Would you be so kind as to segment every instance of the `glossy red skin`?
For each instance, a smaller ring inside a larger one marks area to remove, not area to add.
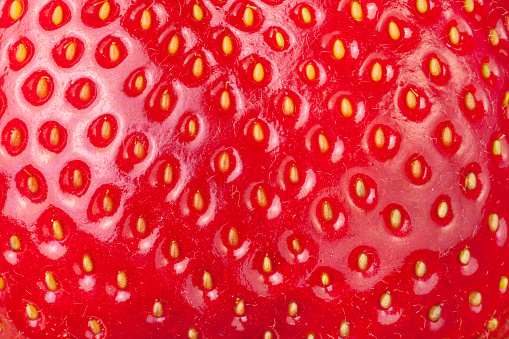
[[[507,221],[509,201],[509,144],[501,138],[504,153],[496,158],[491,152],[493,140],[509,133],[509,108],[503,106],[509,64],[507,2],[475,2],[474,13],[465,13],[462,1],[435,2],[426,14],[418,14],[413,1],[375,1],[362,4],[364,19],[359,22],[351,19],[348,1],[307,1],[314,19],[309,25],[299,20],[300,1],[203,1],[204,20],[198,23],[190,15],[195,2],[151,1],[152,27],[144,32],[139,26],[140,15],[149,3],[125,1],[112,2],[110,19],[94,22],[94,1],[66,2],[71,17],[56,29],[39,27],[47,2],[30,2],[16,22],[5,19],[10,1],[0,1],[1,55],[12,55],[11,46],[21,39],[30,39],[28,63],[12,67],[12,58],[0,58],[2,147],[0,152],[2,220],[0,235],[0,273],[7,285],[0,293],[1,338],[41,338],[71,335],[77,338],[122,338],[186,337],[188,328],[194,327],[202,338],[258,338],[268,329],[281,338],[301,338],[312,332],[320,338],[338,337],[341,321],[350,323],[350,338],[383,337],[488,337],[487,321],[496,316],[500,324],[491,337],[506,337],[509,296],[498,288],[501,276],[508,275]],[[59,123],[67,133],[66,145],[57,153],[40,144],[40,127],[50,120]],[[24,80],[42,69],[51,77],[50,96],[46,101],[35,98]],[[104,39],[110,35],[120,39],[128,54],[117,64],[105,65]],[[20,119],[28,132],[27,144],[17,151],[10,148],[7,125],[14,119]],[[25,167],[44,178],[43,194],[34,198],[16,178],[26,178]],[[79,39],[76,64],[63,62],[61,42],[71,36]],[[69,167],[79,163],[88,180],[82,190],[69,189]],[[395,204],[401,207],[408,222],[398,232],[389,227],[387,214]],[[372,138],[378,126],[396,139],[396,147],[377,149]],[[474,88],[481,112],[468,113],[460,101],[466,88]],[[424,106],[415,113],[406,108],[403,95],[410,86],[422,98]],[[416,181],[409,174],[409,161],[417,156],[428,164],[425,178]],[[79,103],[74,85],[90,78],[94,95],[87,103]],[[353,184],[359,176],[377,197],[371,202],[355,197]],[[394,43],[387,34],[387,23],[392,20],[413,33]],[[248,4],[257,7],[254,27],[243,27],[238,9]],[[475,169],[481,189],[467,194],[461,184],[469,168]],[[99,124],[107,113],[113,124],[112,141],[101,142]],[[344,59],[333,60],[330,43],[339,36],[348,48]],[[439,196],[451,201],[450,215],[440,221],[435,214]],[[217,156],[222,149],[230,153],[232,169],[223,174],[218,168]],[[182,50],[169,57],[165,47],[174,32],[181,36]],[[344,95],[354,104],[354,117],[343,118],[337,110]],[[427,60],[438,57],[445,73],[437,78],[428,75]],[[56,217],[64,226],[65,239],[56,242],[48,227]],[[441,126],[449,125],[456,135],[448,148],[439,142]],[[457,47],[448,43],[447,33],[452,21],[464,38]],[[199,53],[205,62],[203,76],[197,80],[191,73],[192,64]],[[59,285],[53,297],[44,284],[44,273],[52,271]],[[220,50],[225,26],[235,48],[229,57]],[[293,116],[283,115],[282,99],[291,94],[297,110]],[[169,111],[160,111],[156,100],[166,89],[172,97]],[[435,304],[442,304],[442,318],[434,324],[427,319],[428,310]],[[318,211],[325,198],[334,211],[333,221],[325,221]],[[417,259],[427,262],[427,276],[419,280],[412,270]],[[382,64],[384,78],[376,84],[369,77],[374,62]],[[217,100],[225,87],[230,93],[231,107],[224,113]],[[251,78],[256,61],[265,67],[265,79],[258,84]],[[145,155],[140,159],[133,154],[133,134],[144,142]],[[274,41],[274,27],[280,28],[289,46],[278,50]],[[356,266],[356,257],[364,251],[369,256],[369,268],[362,273]],[[389,290],[394,304],[387,311],[378,306],[381,294]],[[267,139],[258,144],[251,134],[255,121],[261,125]],[[141,214],[147,220],[147,235],[136,234],[134,223]],[[482,292],[482,306],[473,308],[467,301],[472,290]],[[489,231],[486,220],[491,213],[500,215],[498,232]],[[40,317],[31,323],[24,312],[28,302],[36,306]],[[228,230],[234,226],[239,231],[239,244],[234,248],[228,244]],[[267,194],[267,208],[256,205],[256,189],[261,186]],[[467,266],[459,264],[458,255],[466,245],[473,255]],[[212,292],[204,292],[201,279],[205,270],[212,274]],[[286,174],[292,163],[299,169],[300,181],[293,185]],[[161,180],[166,164],[173,165],[174,180],[166,185]],[[204,199],[204,210],[193,209],[193,194],[199,189]],[[171,241],[179,242],[180,256],[175,263],[168,255]],[[120,292],[115,279],[119,271],[127,273],[128,286]],[[147,84],[138,94],[133,87],[136,74],[144,74]],[[9,249],[10,236],[18,235],[23,246],[17,254]],[[309,61],[316,67],[317,78],[310,82],[303,73]],[[95,266],[89,275],[81,267],[84,254],[89,254]],[[239,318],[234,312],[237,298],[246,302],[246,314]],[[99,320],[103,331],[94,336],[88,327],[89,319]],[[190,118],[198,122],[197,134],[190,138],[185,132]],[[322,132],[328,140],[330,149],[321,154],[317,139]],[[496,47],[489,44],[489,29],[496,28],[501,42]],[[483,80],[480,73],[481,62],[488,62],[493,76]],[[261,269],[264,256],[272,258],[273,271],[269,275]],[[105,194],[113,199],[112,211],[106,214],[101,206]],[[157,320],[151,313],[156,300],[163,305],[163,316]],[[297,236],[304,252],[297,256],[291,249],[292,238]],[[299,304],[298,317],[288,317],[288,302]],[[328,290],[319,285],[324,270],[332,280]]]

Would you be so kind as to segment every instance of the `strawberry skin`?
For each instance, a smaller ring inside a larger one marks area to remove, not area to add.
[[[506,338],[509,334],[509,244],[507,240],[509,209],[509,5],[506,0],[371,0],[237,0],[136,1],[118,0],[0,0],[0,338],[372,338]]]

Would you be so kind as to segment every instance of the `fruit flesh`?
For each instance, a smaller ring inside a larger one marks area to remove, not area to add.
[[[494,140],[504,134],[508,127],[502,99],[507,89],[507,34],[502,2],[477,6],[473,14],[464,11],[461,3],[436,4],[422,15],[412,1],[398,9],[386,2],[361,3],[362,21],[352,18],[351,2],[309,2],[304,13],[300,3],[289,1],[281,4],[232,2],[187,3],[184,7],[160,1],[150,8],[145,3],[115,3],[107,19],[88,18],[84,13],[95,3],[75,2],[69,12],[73,19],[50,34],[37,25],[44,4],[30,5],[20,22],[33,25],[28,33],[18,23],[5,28],[4,51],[24,35],[36,46],[29,63],[16,72],[6,58],[2,87],[7,104],[1,120],[2,128],[15,117],[26,125],[28,143],[18,155],[0,158],[5,180],[2,239],[4,246],[15,232],[26,245],[15,260],[1,262],[8,288],[2,296],[1,320],[7,332],[11,323],[27,336],[71,333],[78,337],[97,332],[94,336],[188,334],[191,327],[206,337],[258,335],[272,326],[281,337],[341,333],[343,320],[350,325],[350,337],[362,337],[370,332],[379,337],[425,328],[419,335],[451,336],[485,334],[487,321],[507,308],[507,296],[498,288],[507,256],[507,153],[496,158],[491,151]],[[41,147],[37,132],[46,121],[56,121],[67,130],[67,145],[59,154]],[[71,193],[62,186],[65,165],[79,159],[88,178],[85,192]],[[54,56],[52,49],[71,34],[86,48],[74,66]],[[40,172],[46,196],[34,197],[13,179],[30,165]],[[106,65],[103,40],[113,33],[126,45],[125,57]],[[34,97],[23,82],[40,69],[48,73],[49,86],[42,82]],[[48,269],[61,282],[53,303],[48,302],[43,280]],[[27,319],[25,290],[30,290],[41,315],[32,327]],[[407,165],[421,156],[429,167],[427,180],[416,179]],[[55,243],[48,226],[55,218],[66,220],[63,241]],[[148,83],[140,94],[125,82],[140,69]],[[400,206],[407,221],[396,231],[390,224],[393,203]],[[108,113],[115,125],[115,134],[93,124]],[[477,114],[463,107],[466,92],[475,92]],[[482,308],[469,307],[468,298],[474,290],[481,290]],[[456,26],[463,38],[460,44],[450,44],[448,25]],[[502,43],[494,47],[486,41],[492,27],[499,30]],[[462,187],[469,172],[477,175],[477,187],[470,191]],[[419,280],[414,273],[417,260],[425,261],[427,276]],[[441,304],[441,317],[435,322],[427,320],[429,309]],[[501,217],[496,232],[489,231],[488,218],[493,212]],[[168,41],[179,35],[181,50],[169,55]],[[245,320],[234,313],[237,297],[245,302]],[[244,23],[246,4],[256,8],[251,26]],[[387,310],[379,305],[381,296],[389,290],[393,303]],[[271,39],[271,26],[284,34],[285,46]],[[466,246],[473,257],[465,266],[457,258]],[[420,105],[412,110],[406,102],[410,87]],[[353,114],[340,114],[344,97],[351,101]],[[95,95],[72,85],[85,78]],[[223,53],[224,33],[232,40],[232,53]],[[216,157],[226,150],[231,166],[220,165]],[[117,272],[126,272],[126,288],[118,288]],[[387,29],[392,21],[400,27],[398,40]],[[329,272],[330,288],[319,286],[323,272]],[[294,102],[293,115],[282,105],[287,96]],[[346,53],[334,53],[337,39],[341,39]],[[60,328],[53,326],[67,316],[74,320]],[[220,102],[224,91],[229,92],[229,108]],[[483,62],[490,65],[490,78],[483,77]],[[298,179],[287,173],[292,164],[298,169]],[[137,226],[140,217],[147,219],[144,233]],[[93,269],[83,263],[85,254],[92,258]],[[238,230],[238,241],[231,241],[231,228]],[[296,251],[292,237],[298,239],[302,252]]]

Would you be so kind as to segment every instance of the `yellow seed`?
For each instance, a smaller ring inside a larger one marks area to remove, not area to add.
[[[137,76],[137,77],[135,81],[135,87],[137,91],[142,91],[142,88],[143,90],[145,80],[143,76],[141,75]]]
[[[329,143],[326,137],[323,133],[320,133],[318,136],[318,143],[319,149],[321,153],[326,153],[329,149]]]
[[[21,242],[18,236],[16,235],[14,235],[10,237],[10,242],[9,240],[11,250],[16,252],[20,250],[21,248]]]
[[[96,335],[100,334],[102,330],[101,326],[97,320],[93,319],[91,319],[88,324],[89,328],[94,335]]]
[[[48,95],[49,87],[49,81],[47,77],[43,76],[38,81],[36,88],[36,93],[39,98],[44,99]]]
[[[108,1],[104,1],[102,4],[98,14],[99,18],[104,21],[105,20],[110,16],[111,7]]]
[[[460,253],[458,259],[459,257],[459,260],[462,265],[466,265],[470,262],[470,258],[471,258],[470,252],[468,248],[464,248]]]
[[[147,231],[147,224],[145,218],[141,217],[140,216],[137,220],[136,225],[136,229],[138,233],[143,234]]]
[[[411,174],[413,178],[418,179],[422,177],[422,166],[421,162],[417,159],[414,159],[411,163],[410,168]]]
[[[3,291],[5,289],[6,285],[4,278],[1,275],[0,278],[0,291]]]
[[[426,273],[426,264],[422,261],[417,261],[414,268],[415,275],[420,278],[424,277],[424,276]]]
[[[91,91],[91,87],[89,83],[86,83],[81,87],[79,95],[81,101],[86,101],[90,100],[92,94]]]
[[[385,292],[380,298],[379,303],[381,308],[382,307],[384,309],[389,309],[392,305],[392,298],[389,292]]]
[[[307,24],[311,22],[312,18],[311,14],[308,8],[306,7],[302,7],[301,11],[301,15],[303,22],[305,22]]]
[[[390,36],[393,40],[397,40],[399,39],[401,35],[400,30],[397,24],[393,21],[392,20],[389,24],[388,31]]]
[[[328,287],[326,286],[330,285],[330,278],[328,274],[324,272],[324,273],[321,274],[321,282],[324,287]]]
[[[91,257],[87,254],[86,253],[83,257],[83,263],[82,261],[83,268],[86,273],[90,273],[92,272],[94,268],[93,263]]]
[[[423,14],[427,12],[428,10],[428,4],[427,0],[416,0],[416,8],[419,13]]]
[[[110,45],[109,52],[109,57],[111,62],[117,62],[120,58],[120,51],[118,45],[114,42],[113,41]]]
[[[76,43],[71,41],[64,47],[65,51],[65,56],[66,60],[71,61],[75,58],[76,50]]]
[[[203,197],[200,191],[196,191],[193,196],[193,200],[192,205],[193,203],[193,208],[197,211],[201,211],[204,209],[205,205]]]
[[[110,121],[105,119],[102,125],[101,126],[101,138],[104,140],[108,140],[111,138],[112,130],[112,126]]]
[[[428,319],[432,322],[436,322],[440,319],[441,315],[442,309],[440,305],[435,305],[431,307],[428,313]]]
[[[368,257],[365,253],[361,253],[358,257],[357,264],[358,268],[362,271],[364,271],[367,269],[368,265]]]
[[[221,94],[219,103],[221,108],[226,111],[227,110],[231,107],[231,101],[229,92],[226,90],[224,90]]]
[[[252,26],[254,21],[254,17],[253,8],[252,10],[251,6],[246,6],[245,10],[244,11],[242,19],[244,24],[247,26]]]
[[[316,71],[314,66],[312,63],[308,63],[310,64],[307,64],[305,69],[306,77],[308,80],[312,81],[315,79],[316,75]]]
[[[324,220],[328,222],[332,221],[334,216],[333,215],[332,207],[328,201],[324,201],[322,204],[322,216]]]
[[[442,201],[438,204],[437,210],[437,214],[440,219],[442,219],[446,217],[448,213],[449,207],[447,203],[448,202]]]
[[[381,81],[383,74],[381,63],[377,62],[373,65],[371,72],[371,79],[376,82],[377,82]]]
[[[268,201],[267,196],[263,187],[261,186],[259,186],[256,193],[256,201],[259,207],[264,208],[268,206]]]
[[[471,92],[467,92],[465,95],[464,100],[464,104],[466,109],[470,111],[472,111],[475,109],[476,105],[475,97],[474,96]]]
[[[230,167],[230,157],[227,151],[222,151],[219,153],[218,162],[218,168],[220,172],[224,173],[228,172],[228,171]]]
[[[350,327],[348,323],[344,321],[340,323],[340,334],[341,338],[347,338],[349,336],[350,332]]]
[[[313,333],[309,333],[306,335],[306,339],[317,339],[316,335]]]
[[[255,82],[259,83],[263,81],[265,76],[265,71],[261,63],[256,63],[256,64],[253,70],[253,78]]]
[[[502,153],[502,144],[500,140],[498,139],[493,142],[492,152],[494,156],[500,156]]]
[[[232,227],[231,227],[228,234],[228,242],[230,246],[234,247],[238,245],[239,240],[239,236],[237,231],[236,228]]]
[[[262,127],[260,123],[256,122],[253,124],[252,131],[252,136],[255,141],[259,143],[263,142],[265,138],[264,132]]]
[[[438,59],[434,57],[430,60],[429,66],[429,70],[431,74],[431,75],[436,77],[440,75],[442,72],[441,65]]]
[[[271,273],[272,269],[272,264],[271,260],[267,254],[263,259],[262,268],[265,273]]]
[[[498,230],[499,226],[499,217],[498,215],[493,213],[494,214],[490,214],[488,218],[488,224],[489,228],[492,232],[496,232]]]
[[[31,194],[35,194],[39,192],[39,184],[38,180],[34,176],[30,176],[27,181],[27,183],[28,189]]]
[[[233,50],[233,46],[231,38],[227,35],[226,34],[223,38],[222,43],[222,50],[224,54],[229,55],[231,54]]]
[[[451,43],[451,44],[455,45],[459,44],[460,40],[460,33],[456,26],[452,26],[450,29],[449,34],[449,39]]]
[[[46,272],[45,275],[45,282],[46,286],[49,291],[54,291],[58,288],[56,280],[54,276],[51,272]]]
[[[198,339],[198,332],[195,328],[191,328],[189,329],[188,330],[187,335],[188,339]]]
[[[410,109],[415,109],[417,106],[417,97],[413,90],[409,90],[406,95],[406,99],[405,100],[406,106]]]
[[[108,192],[107,192],[103,199],[103,209],[105,213],[110,213],[113,211],[114,205],[113,200],[108,194]]]
[[[22,135],[20,130],[18,129],[14,129],[11,133],[10,139],[10,143],[12,147],[17,148],[21,145],[22,141]]]
[[[353,19],[357,21],[361,21],[363,19],[363,15],[362,8],[359,2],[357,1],[353,1],[351,4],[351,15]]]
[[[205,271],[203,275],[202,282],[204,289],[209,290],[213,289],[212,288],[212,278],[210,274],[210,273]]]
[[[56,240],[62,240],[64,236],[64,233],[63,228],[61,224],[58,220],[53,220],[52,223],[52,227],[53,235]]]
[[[236,315],[240,317],[241,315],[242,317],[245,313],[245,305],[244,301],[240,300],[237,300],[236,303],[235,308],[234,310]]]
[[[191,119],[188,123],[187,130],[188,135],[191,137],[192,137],[196,134],[197,130],[197,126],[195,120]]]
[[[464,7],[466,12],[470,13],[473,12],[474,8],[475,8],[475,4],[474,0],[465,0],[464,3]]]
[[[169,42],[167,50],[170,55],[173,55],[177,53],[179,49],[180,44],[180,40],[178,36],[177,35],[173,35]]]
[[[482,298],[481,294],[477,291],[475,291],[471,293],[469,298],[469,302],[472,306],[477,307],[481,304]]]
[[[353,107],[349,99],[345,98],[344,97],[341,101],[341,114],[345,117],[351,117],[353,114]]]
[[[402,220],[402,216],[400,210],[396,208],[392,210],[390,214],[390,223],[392,227],[396,229],[400,227],[401,225]]]
[[[286,116],[290,116],[294,114],[295,112],[295,106],[293,100],[288,96],[286,96],[283,101],[283,112]]]
[[[468,190],[472,191],[476,188],[477,184],[477,179],[476,175],[472,172],[471,172],[469,173],[468,173],[465,179],[465,186]]]
[[[495,29],[491,29],[489,34],[490,40],[493,46],[498,46],[500,41],[499,36],[496,30]]]
[[[343,43],[340,39],[336,39],[333,45],[333,54],[334,58],[338,60],[342,59],[345,55],[346,51]]]
[[[499,289],[503,291],[505,291],[507,288],[509,283],[509,279],[505,276],[502,276],[499,283]]]
[[[16,49],[15,57],[17,61],[21,63],[25,61],[28,53],[26,46],[22,43],[19,43]]]
[[[452,145],[453,138],[453,134],[452,129],[448,126],[447,126],[442,130],[441,135],[441,140],[444,146],[448,147]]]
[[[202,76],[204,69],[203,60],[202,58],[198,56],[193,63],[192,72],[195,77],[199,77]]]
[[[151,27],[152,21],[152,19],[150,11],[148,9],[144,9],[146,10],[143,10],[140,21],[140,25],[143,30],[147,30]]]
[[[364,183],[362,179],[358,179],[355,184],[355,193],[358,198],[364,198],[366,195],[366,189]]]
[[[161,318],[163,314],[163,307],[161,303],[162,302],[156,301],[153,306],[152,311],[152,313],[155,318]]]
[[[288,305],[288,315],[291,317],[296,317],[298,312],[298,306],[296,302],[290,302]]]
[[[20,1],[18,0],[14,0],[11,4],[9,12],[9,15],[12,20],[14,20],[18,19],[21,15],[23,11],[23,7]]]
[[[374,137],[374,143],[377,148],[383,148],[385,144],[385,136],[383,131],[381,127],[379,127],[376,131]]]
[[[127,277],[125,272],[121,271],[119,271],[117,275],[117,285],[119,288],[120,289],[125,289],[127,285]]]
[[[493,319],[490,319],[487,325],[488,330],[491,331],[495,331],[498,327],[499,323],[497,319],[495,318],[491,318]]]
[[[481,71],[484,78],[486,79],[490,78],[491,74],[491,72],[488,64],[484,63],[483,63],[481,67]]]
[[[54,10],[52,14],[52,21],[54,25],[59,25],[62,23],[63,19],[63,10],[61,6],[59,4]]]
[[[171,245],[170,246],[170,257],[174,260],[176,260],[180,255],[180,253],[178,245],[176,241],[172,241]]]
[[[51,129],[50,134],[50,138],[49,140],[51,145],[54,146],[58,146],[60,143],[60,132],[58,128],[56,127],[55,127]]]
[[[193,6],[192,11],[193,18],[197,21],[202,21],[204,18],[204,12],[201,6],[197,3],[196,2]]]
[[[168,163],[165,167],[165,169],[163,175],[163,181],[166,185],[170,184],[173,180],[173,169],[171,165],[169,164]]]
[[[503,106],[504,108],[509,106],[509,91],[506,91],[505,96],[504,94]]]
[[[298,239],[296,238],[295,237],[292,241],[292,247],[294,252],[296,253],[300,253],[302,252],[302,248]]]
[[[285,47],[285,40],[283,34],[280,32],[276,31],[275,37],[277,46],[282,49]]]
[[[26,313],[27,317],[31,320],[36,320],[39,318],[39,314],[37,309],[34,305],[30,304],[27,304],[26,309]]]
[[[299,181],[299,172],[295,164],[294,163],[291,167],[290,165],[288,176],[290,182],[294,184],[297,184]]]
[[[165,111],[169,110],[171,103],[171,98],[168,90],[166,89],[161,96],[159,103],[160,109],[164,111]]]

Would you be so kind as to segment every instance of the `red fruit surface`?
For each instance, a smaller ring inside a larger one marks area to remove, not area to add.
[[[509,334],[509,244],[507,240],[509,211],[509,3],[505,0],[235,0],[0,0],[0,338],[437,338],[507,338]]]

